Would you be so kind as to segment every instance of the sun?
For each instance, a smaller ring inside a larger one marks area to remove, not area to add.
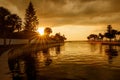
[[[37,31],[40,35],[44,35],[44,28],[43,27],[39,27],[37,30]]]

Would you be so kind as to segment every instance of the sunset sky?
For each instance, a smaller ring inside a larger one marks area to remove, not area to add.
[[[114,29],[120,30],[120,0],[31,0],[31,1],[33,4],[36,11],[36,13],[39,19],[39,27],[52,27],[53,33],[54,35],[56,32],[60,32],[61,34],[65,34],[65,35],[68,39],[69,40],[85,40],[88,35],[92,33],[96,33],[97,34],[101,32],[104,33],[108,24],[111,24]],[[10,13],[15,13],[17,14],[24,20],[25,11],[29,4],[30,0],[0,0],[0,6],[2,6],[10,10],[12,12]]]

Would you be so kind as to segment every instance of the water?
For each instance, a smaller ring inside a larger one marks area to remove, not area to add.
[[[40,50],[38,48],[36,51],[35,47],[29,48],[25,46],[12,49],[10,49],[0,56],[0,80],[120,80],[119,73],[120,75],[120,46],[105,45],[97,44],[91,44],[87,42],[66,42],[65,44],[61,46],[57,45],[57,46]]]

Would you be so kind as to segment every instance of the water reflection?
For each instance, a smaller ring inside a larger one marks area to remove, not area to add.
[[[93,44],[77,42],[68,42],[66,43],[65,43],[64,47],[62,47],[59,45],[50,48],[46,47],[44,47],[44,49],[39,50],[40,48],[36,50],[36,47],[38,46],[34,47],[33,46],[33,50],[31,50],[32,48],[20,48],[20,47],[16,49],[17,48],[12,49],[9,51],[8,60],[9,70],[11,71],[10,75],[12,76],[12,80],[96,80],[97,77],[98,79],[99,80],[120,80],[119,74],[120,72],[120,54],[119,56],[120,50],[120,46],[107,45],[97,44]],[[1,80],[5,80],[7,79],[3,79]],[[27,50],[25,51],[22,50]]]
[[[61,45],[59,45],[55,47],[56,51],[56,54],[60,54],[61,49],[60,46]]]
[[[19,75],[21,74],[20,71],[19,63],[18,59],[8,59],[8,65],[12,75],[13,80],[21,80],[23,78]]]
[[[28,80],[36,80],[36,65],[35,67],[36,63],[34,56],[33,57],[32,53],[28,55],[23,57],[10,58],[9,56],[8,61],[8,65],[12,75],[13,80],[23,80],[25,78]]]
[[[91,45],[91,52],[95,52],[96,49],[97,51],[96,47],[97,49],[97,44],[93,43],[89,44]]]
[[[0,47],[0,56],[5,52],[10,49],[8,48],[10,47],[1,46]]]
[[[98,43],[100,44],[95,43],[91,43],[93,44],[90,44],[91,48],[91,52],[97,52],[98,49],[99,51],[99,53],[102,54],[102,53],[106,55],[107,55],[108,59],[108,63],[111,64],[113,64],[111,63],[115,60],[112,60],[118,56],[118,51],[120,51],[119,46],[118,45],[114,45],[110,44],[105,45]]]
[[[39,51],[36,51],[24,53],[20,56],[21,55],[14,55],[12,54],[17,54],[17,51],[14,51],[14,49],[10,49],[12,50],[8,53],[8,65],[10,72],[11,70],[12,80],[39,80],[42,78],[37,75],[39,73],[39,69],[38,67],[39,65],[39,68],[42,63],[38,61],[41,59],[42,59],[42,57],[40,57],[38,56],[42,54],[43,57],[44,57],[44,61],[43,62],[45,66],[49,66],[52,62],[53,61],[50,54],[50,49],[48,48],[46,48]],[[55,48],[55,52],[56,54],[60,54],[60,45],[55,46],[57,47],[53,47]],[[46,78],[41,77],[44,79]]]
[[[42,51],[45,58],[45,65],[48,66],[52,63],[52,61],[49,50],[48,48],[44,49]]]
[[[118,52],[116,48],[116,46],[110,45],[109,44],[107,49],[105,49],[105,51],[108,56],[108,62],[111,64],[113,61],[113,57],[114,59],[117,55],[118,57]]]

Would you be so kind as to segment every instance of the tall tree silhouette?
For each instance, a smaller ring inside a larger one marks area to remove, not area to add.
[[[9,10],[3,7],[0,7],[0,34],[1,32],[0,36],[4,38],[4,45],[6,45],[6,36],[7,30],[6,21],[6,17],[11,14],[9,13],[11,12],[7,11]]]
[[[107,30],[108,31],[104,34],[106,38],[109,38],[110,42],[114,37],[115,39],[116,35],[117,31],[112,29],[111,25],[108,25]]]
[[[25,20],[25,24],[24,22],[25,26],[25,30],[30,31],[35,31],[37,28],[38,23],[39,25],[38,19],[36,15],[36,12],[33,6],[32,2],[30,2],[28,8],[26,9]]]

